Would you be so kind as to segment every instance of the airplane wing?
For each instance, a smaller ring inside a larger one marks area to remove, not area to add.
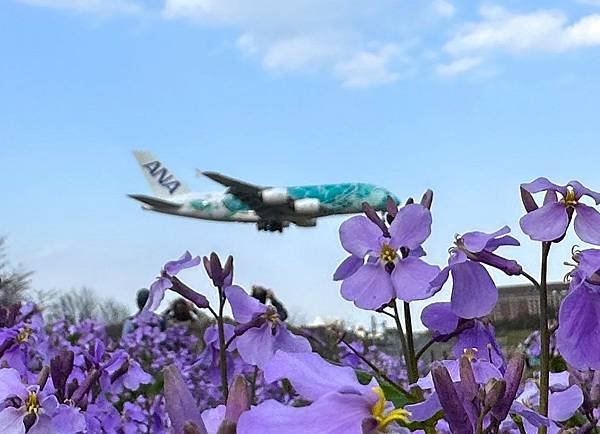
[[[290,212],[290,208],[289,204],[275,205],[265,204],[262,199],[261,192],[271,187],[252,184],[215,172],[197,170],[198,175],[202,175],[224,186],[228,187],[228,192],[234,195],[240,200],[245,203],[257,213],[261,218],[280,218]]]
[[[259,186],[241,181],[234,178],[223,175],[217,172],[203,171],[197,170],[198,175],[203,175],[216,182],[230,188],[234,195],[233,190],[249,193],[257,194],[265,188],[269,188],[267,187]]]
[[[128,196],[146,205],[148,205],[154,208],[161,209],[175,210],[181,208],[181,204],[174,203],[166,200],[148,196],[145,195],[133,194],[128,195]]]

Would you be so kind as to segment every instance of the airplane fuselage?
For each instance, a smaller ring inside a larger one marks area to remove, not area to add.
[[[360,183],[343,183],[337,184],[284,187],[270,190],[278,190],[281,201],[274,200],[272,205],[281,205],[281,209],[278,213],[278,218],[293,220],[309,219],[338,214],[350,214],[362,212],[362,202],[367,202],[377,210],[385,210],[388,195],[395,199],[394,195],[385,189],[370,184]],[[179,209],[146,203],[144,208],[152,211],[206,220],[246,222],[254,223],[264,219],[245,203],[232,194],[226,191],[206,193],[187,193],[170,197],[168,201],[180,205]],[[288,212],[283,205],[288,203],[292,204]],[[302,209],[302,204],[307,204],[306,208]],[[301,205],[294,208],[294,203]]]
[[[129,196],[142,203],[144,209],[157,212],[205,220],[256,223],[259,230],[279,231],[292,223],[298,226],[309,227],[316,226],[317,218],[332,215],[360,213],[365,202],[378,211],[385,210],[389,196],[398,204],[398,199],[386,189],[365,183],[348,183],[281,187],[264,187],[238,180],[216,172],[197,172],[226,187],[226,191],[209,193],[194,193],[158,160],[146,151],[134,151],[135,156],[155,196],[135,194]]]

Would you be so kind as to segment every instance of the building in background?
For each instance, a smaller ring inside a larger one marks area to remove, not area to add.
[[[540,312],[539,294],[532,285],[525,284],[521,285],[514,285],[499,287],[499,296],[498,301],[490,317],[495,323],[506,321],[515,320],[527,317],[537,317]],[[557,310],[561,300],[566,294],[568,288],[568,284],[561,282],[548,283],[548,304],[550,309]]]

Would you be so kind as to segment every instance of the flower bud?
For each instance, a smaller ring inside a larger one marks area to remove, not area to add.
[[[449,374],[447,368],[438,362],[433,362],[431,370],[432,376],[436,391],[441,405],[445,413],[445,417],[452,432],[456,434],[472,434],[471,424],[453,383],[452,379]]]
[[[473,401],[477,396],[479,392],[479,386],[476,382],[470,360],[467,356],[460,356],[460,378],[464,396],[467,401]]]
[[[433,197],[433,191],[429,188],[423,195],[420,203],[426,208],[430,210],[432,205]]]
[[[506,381],[502,380],[491,379],[485,386],[485,391],[484,406],[486,409],[490,409],[502,399],[505,393],[506,389]]]
[[[538,206],[533,197],[532,194],[522,187],[520,187],[520,191],[522,202],[526,211],[529,213],[538,209]]]

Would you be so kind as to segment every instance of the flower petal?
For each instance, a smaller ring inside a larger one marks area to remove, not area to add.
[[[71,434],[84,432],[86,428],[86,423],[84,414],[77,408],[66,405],[61,405],[56,414],[51,418],[51,432],[54,434]]]
[[[450,275],[451,266],[447,266],[442,269],[438,274],[430,283],[431,286],[433,290],[438,291],[441,289],[448,279]]]
[[[485,323],[479,320],[475,320],[473,327],[468,328],[460,333],[453,348],[453,352],[456,358],[464,354],[464,350],[471,349],[476,349],[478,359],[488,361],[503,371],[506,366],[506,362],[499,346],[496,340],[493,325]]]
[[[409,249],[414,249],[418,247],[428,238],[431,233],[432,216],[430,210],[419,204],[409,204],[400,209],[393,221],[390,227],[391,240],[390,245],[395,248],[405,247]]]
[[[196,266],[201,263],[201,259],[199,256],[193,257],[189,251],[187,251],[177,260],[170,261],[165,264],[163,268],[166,273],[170,276],[174,276],[178,274],[181,270],[189,268]]]
[[[533,240],[542,241],[552,241],[561,237],[565,234],[569,221],[568,215],[565,206],[561,203],[556,202],[547,204],[536,210],[528,213],[521,217],[520,222],[521,229]]]
[[[493,310],[498,298],[498,291],[487,270],[480,264],[472,261],[468,261],[463,263],[455,264],[451,270],[453,281],[451,300],[452,309],[459,317],[468,319],[482,317],[489,314]]]
[[[272,333],[272,328],[270,322],[265,322],[260,328],[252,328],[247,331],[236,339],[238,351],[242,359],[249,364],[264,367],[274,354],[274,337]]]
[[[466,249],[471,252],[476,253],[481,251],[485,249],[488,243],[494,239],[501,236],[506,235],[510,232],[510,228],[507,226],[505,226],[492,233],[487,233],[479,231],[475,231],[469,232],[463,235],[461,239]]]
[[[354,255],[362,258],[370,253],[379,252],[380,246],[379,240],[383,235],[380,228],[379,228],[365,216],[359,215],[350,218],[342,223],[339,229],[340,240],[343,247],[346,251]]]
[[[333,279],[335,281],[343,280],[353,274],[363,265],[364,261],[363,257],[359,257],[354,255],[350,255],[339,265],[334,274]]]
[[[414,421],[425,421],[429,419],[435,415],[438,411],[443,410],[436,392],[432,392],[425,400],[425,401],[405,406],[405,409],[410,412],[410,419]]]
[[[341,286],[341,293],[343,298],[353,302],[357,307],[368,310],[374,310],[389,302],[395,295],[395,293],[390,276],[384,268],[378,264],[367,263],[361,267],[352,275],[344,280]]]
[[[413,257],[407,257],[396,264],[391,276],[393,285],[396,291],[396,296],[400,299],[410,302],[410,301],[428,299],[438,291],[429,283],[439,275],[440,270],[438,266],[428,264],[420,259]]]
[[[600,213],[595,209],[584,204],[580,203],[576,207],[576,214],[574,222],[574,227],[575,231],[581,240],[596,245],[600,245]]]
[[[595,369],[600,370],[600,331],[600,294],[598,287],[585,283],[569,293],[560,306],[559,315],[559,327],[556,333],[557,347],[561,354],[568,363],[579,370]]]
[[[226,405],[218,405],[217,407],[208,409],[203,411],[201,416],[205,427],[208,434],[217,434],[220,426],[224,419],[226,410]]]
[[[452,311],[451,304],[448,302],[439,302],[430,304],[424,308],[421,314],[421,321],[428,329],[436,334],[448,334],[454,331],[458,324],[459,317]]]
[[[0,427],[2,427],[2,434],[25,434],[25,426],[23,420],[25,415],[25,411],[23,409],[11,407],[8,407],[0,411]]]
[[[280,322],[275,326],[276,328],[274,346],[274,351],[281,350],[290,353],[294,353],[311,352],[312,350],[310,343],[305,337],[298,335],[292,333],[284,324]]]
[[[273,400],[268,400],[246,412],[241,416],[237,426],[237,434],[341,434],[363,434],[363,422],[371,417],[371,408],[374,403],[360,395],[334,393],[330,393],[310,405],[302,407],[294,407],[285,405]]]
[[[259,301],[249,295],[240,287],[236,285],[232,285],[225,289],[225,295],[231,307],[235,320],[241,323],[247,323],[253,320],[255,316],[267,312],[267,307]]]
[[[587,249],[580,252],[579,257],[579,264],[577,270],[583,274],[585,279],[587,279],[591,277],[600,270],[600,249]]]
[[[4,402],[5,399],[16,396],[24,400],[28,394],[26,387],[22,382],[19,372],[15,369],[11,368],[0,369],[0,402]]]
[[[521,184],[521,187],[530,193],[535,193],[548,190],[553,191],[559,192],[564,195],[566,194],[566,186],[560,186],[551,182],[546,177],[540,177],[529,183]]]
[[[596,205],[600,205],[600,193],[594,191],[586,187],[578,181],[574,180],[569,182],[569,185],[573,186],[574,190],[575,190],[576,198],[579,199],[583,196],[589,196],[595,201]]]
[[[519,246],[520,242],[510,235],[506,235],[501,237],[493,239],[488,242],[486,246],[486,251],[494,252],[498,247],[505,246]]]
[[[548,417],[555,421],[565,421],[571,418],[573,415],[583,403],[584,397],[579,385],[573,385],[566,390],[559,392],[550,393],[548,404]]]
[[[315,401],[321,397],[333,392],[348,391],[355,390],[357,394],[366,393],[370,390],[370,386],[364,386],[360,384],[353,369],[348,366],[338,366],[327,362],[318,354],[313,352],[295,353],[289,353],[278,351],[265,367],[264,372],[265,380],[270,383],[286,378],[291,382],[295,390],[304,398],[311,401]]]
[[[148,299],[141,312],[152,312],[156,310],[159,306],[164,297],[166,290],[172,287],[172,283],[168,278],[160,277],[150,286]]]

